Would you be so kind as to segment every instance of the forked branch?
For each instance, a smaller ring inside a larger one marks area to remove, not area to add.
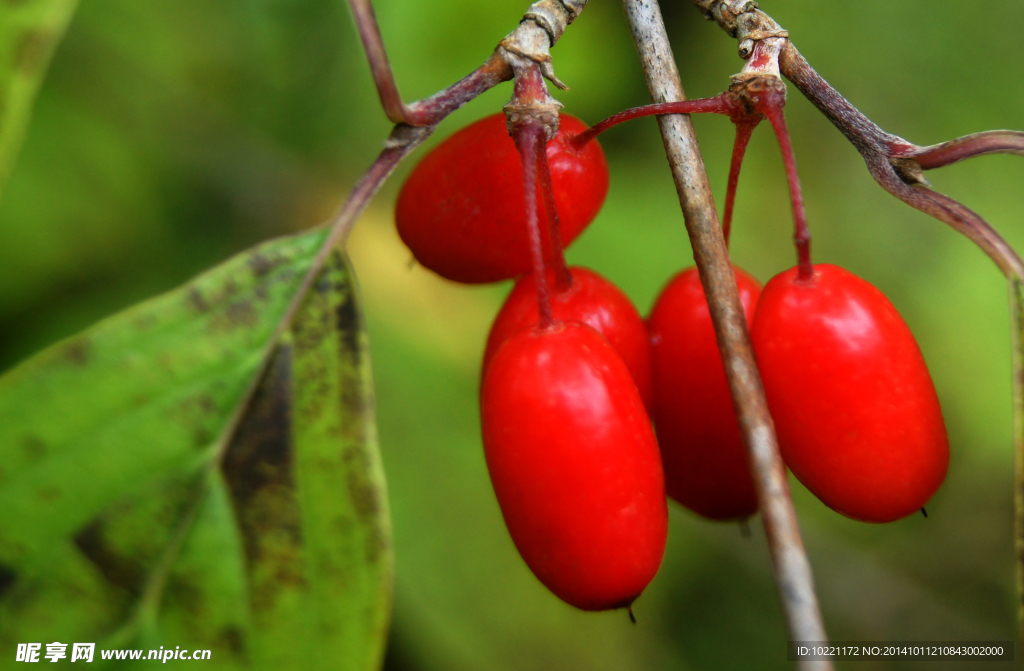
[[[416,126],[434,126],[452,112],[490,88],[515,76],[515,65],[524,59],[533,62],[540,68],[543,75],[560,88],[567,88],[554,74],[549,50],[586,6],[588,0],[540,0],[529,7],[517,28],[502,40],[487,61],[464,79],[447,89],[427,98],[407,105],[402,100],[384,46],[383,41],[370,0],[348,0],[368,59],[373,77],[385,112],[391,121]]]

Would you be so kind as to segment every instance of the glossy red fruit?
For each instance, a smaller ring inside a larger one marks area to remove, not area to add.
[[[484,377],[481,402],[483,440],[489,473],[507,526],[518,551],[539,580],[565,602],[585,610],[600,610],[627,606],[641,593],[660,567],[667,536],[667,511],[661,463],[653,430],[629,371],[607,341],[588,325],[559,323],[546,329],[530,328],[513,335],[496,352]]]
[[[527,231],[522,166],[516,147],[507,130],[505,117],[501,112],[463,128],[432,150],[415,168],[401,189],[396,207],[396,224],[400,237],[411,250],[418,262],[450,280],[471,283],[490,282],[514,277],[532,269]],[[587,127],[575,117],[561,114],[558,134],[546,146],[563,245],[570,244],[597,215],[608,189],[608,169],[599,145],[593,141],[577,152],[569,143],[570,138]],[[541,232],[545,249],[549,251],[548,234],[542,209]]]
[[[840,267],[820,263],[809,280],[800,280],[795,267],[771,279],[761,294],[754,320],[752,339],[784,460],[799,480],[829,507],[851,518],[871,522],[889,522],[906,516],[922,508],[944,480],[949,460],[948,440],[936,392],[916,341],[897,311],[877,288]]]
[[[676,275],[661,292],[650,315],[654,387],[654,418],[665,471],[667,494],[682,505],[707,518],[721,520],[745,518],[757,512],[758,504],[751,474],[717,344],[703,287],[696,268],[689,268]],[[748,323],[752,321],[761,285],[744,271],[734,269],[741,300]]]
[[[580,267],[571,267],[570,271],[573,278],[572,285],[563,291],[557,290],[554,271],[548,271],[548,283],[553,315],[556,320],[586,323],[605,337],[623,360],[631,373],[646,407],[650,410],[652,401],[651,354],[646,325],[630,299],[612,283],[594,271]],[[489,335],[482,365],[485,372],[497,348],[513,334],[539,323],[537,288],[534,274],[528,274],[519,280],[496,317]]]

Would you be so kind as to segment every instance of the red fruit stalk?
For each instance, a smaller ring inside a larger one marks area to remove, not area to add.
[[[547,219],[549,223],[549,239],[551,244],[552,258],[551,266],[555,272],[555,279],[554,284],[557,290],[567,290],[572,282],[572,276],[566,262],[564,254],[564,245],[561,233],[561,224],[557,210],[557,204],[554,197],[554,187],[552,179],[545,144],[538,144],[536,154],[536,169],[539,181],[540,190],[544,197]]]
[[[729,173],[724,211],[722,219],[723,236],[728,247],[730,239],[731,225],[734,210],[735,196],[738,185],[738,181],[745,153],[757,121],[736,121],[736,132]]]
[[[489,282],[515,277],[531,270],[530,247],[523,227],[526,217],[522,165],[515,143],[509,135],[504,114],[498,113],[462,129],[436,147],[415,168],[401,189],[395,210],[398,233],[420,263],[450,280],[472,283]],[[580,150],[572,146],[569,139],[587,128],[585,124],[572,116],[561,114],[559,131],[545,146],[550,172],[552,198],[558,212],[564,244],[569,245],[595,217],[604,201],[608,186],[608,172],[603,152],[595,142]],[[548,226],[541,227],[546,261],[553,253]]]
[[[651,425],[628,369],[606,340],[586,325],[563,322],[547,329],[531,328],[513,335],[496,351],[485,374],[481,397],[483,440],[488,467],[502,513],[516,547],[536,577],[558,597],[584,611],[628,607],[656,574],[663,556],[667,534],[667,510],[660,457]]]
[[[722,223],[724,236],[728,244],[738,179],[745,152],[754,128],[766,117],[771,123],[782,151],[794,214],[795,228],[794,240],[796,244],[801,277],[809,277],[811,271],[810,248],[810,237],[795,158],[784,117],[785,87],[778,75],[777,66],[778,54],[770,55],[766,52],[755,56],[740,75],[735,76],[729,90],[712,98],[653,104],[626,110],[599,122],[572,140],[573,145],[581,148],[607,129],[626,121],[647,116],[663,114],[715,113],[728,115],[737,127]],[[757,68],[770,69],[774,63],[774,73],[759,72]]]
[[[554,322],[545,272],[544,255],[538,213],[536,162],[534,158],[543,143],[544,129],[537,123],[529,123],[519,127],[514,131],[516,144],[522,158],[522,167],[526,212],[526,224],[531,254],[532,275],[535,279],[535,284],[538,303],[539,325],[543,328],[550,327]]]
[[[785,97],[784,89],[770,88],[756,101],[759,103],[757,108],[770,122],[776,135],[784,161],[790,193],[795,225],[794,239],[797,250],[799,274],[801,279],[809,279],[813,273],[810,251],[810,236],[799,178],[796,168],[795,157],[783,112]]]
[[[549,298],[555,320],[586,324],[605,337],[616,352],[623,360],[631,374],[646,408],[652,408],[651,349],[644,321],[628,297],[612,283],[593,271],[582,267],[569,268],[572,280],[562,289],[555,280],[557,269],[548,270],[547,277],[555,284]],[[520,279],[506,300],[492,325],[483,359],[483,371],[487,370],[490,361],[499,347],[513,335],[539,323],[538,304],[536,281],[532,274]]]
[[[752,339],[784,460],[799,480],[829,507],[851,518],[869,522],[890,522],[920,510],[943,482],[949,462],[948,440],[936,392],[916,341],[897,311],[876,287],[833,264],[817,264],[810,279],[801,279],[795,267],[771,279],[761,293],[753,324]]]
[[[651,335],[654,385],[654,419],[665,472],[667,494],[679,503],[702,516],[715,520],[741,519],[756,513],[758,505],[748,459],[742,440],[710,316],[705,293],[695,267],[678,273],[661,292],[648,319]],[[748,325],[752,321],[760,289],[759,283],[741,270],[734,269],[741,302]]]

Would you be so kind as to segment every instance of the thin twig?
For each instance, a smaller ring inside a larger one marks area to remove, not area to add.
[[[328,225],[329,232],[313,260],[301,283],[265,347],[259,365],[218,440],[215,461],[220,462],[243,419],[284,334],[290,327],[309,290],[316,281],[330,255],[338,245],[343,244],[357,219],[385,180],[403,159],[431,135],[434,127],[414,127],[402,124],[395,127],[387,141],[384,149],[353,189],[344,205]]]
[[[1009,281],[1009,295],[1011,310],[1011,321],[1013,348],[1013,425],[1014,447],[1014,541],[1015,567],[1018,602],[1018,640],[1024,641],[1024,282],[1012,277]]]
[[[789,492],[785,469],[779,451],[760,378],[755,362],[733,272],[693,130],[688,117],[673,115],[658,118],[701,280],[704,286],[745,444],[747,448],[775,570],[776,583],[792,640],[825,641],[826,636],[814,590],[812,577]],[[653,102],[660,103],[685,98],[658,4],[649,0],[623,0]],[[831,670],[830,662],[803,661],[800,669]]]
[[[1008,130],[995,130],[976,133],[935,145],[918,149],[912,156],[923,169],[928,170],[946,166],[973,157],[990,154],[1005,154],[1024,155],[1024,132]]]
[[[390,64],[372,5],[371,0],[348,0],[361,39],[384,112],[393,123],[417,126],[434,126],[459,107],[499,83],[511,79],[512,72],[500,46],[482,65],[460,81],[429,98],[406,105],[401,98]]]
[[[387,55],[372,5],[371,0],[349,0],[349,4],[368,59],[384,112],[393,123],[409,123],[409,111],[402,101]]]

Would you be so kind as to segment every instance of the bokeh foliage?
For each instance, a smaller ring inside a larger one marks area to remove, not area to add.
[[[308,227],[328,216],[379,149],[387,129],[344,3],[339,0],[247,0],[236,2],[106,0],[83,3],[55,57],[19,162],[0,202],[0,370],[118,309],[161,291],[267,237]],[[486,331],[507,287],[458,287],[414,267],[392,231],[391,205],[406,164],[355,230],[349,249],[363,288],[377,383],[380,440],[391,494],[397,564],[396,610],[387,666],[392,669],[784,669],[784,633],[759,520],[746,540],[733,525],[713,525],[675,507],[663,570],[636,606],[640,624],[632,628],[621,613],[580,614],[541,589],[514,552],[488,483],[480,447],[476,403],[478,367]],[[792,89],[787,113],[809,208],[815,259],[841,264],[881,287],[911,324],[933,372],[951,434],[950,477],[929,506],[930,520],[915,517],[882,527],[851,522],[826,509],[794,481],[794,491],[830,634],[837,639],[911,640],[1010,639],[1014,628],[1011,527],[1010,357],[1005,282],[980,252],[941,225],[891,199],[872,182],[855,150]],[[1024,6],[1015,0],[985,3],[865,0],[856,3],[768,0],[761,2],[822,74],[884,128],[923,145],[988,128],[1024,128],[1024,92],[1017,36],[1024,27]],[[590,265],[624,287],[644,312],[669,276],[692,261],[654,122],[646,119],[608,133],[603,141],[613,176],[605,210],[570,252],[570,261]],[[528,2],[378,0],[376,7],[401,90],[409,100],[431,94],[476,67],[516,22]],[[557,94],[570,112],[590,121],[648,100],[619,4],[595,0],[554,50],[556,72],[573,90]],[[789,206],[777,148],[764,128],[753,141],[740,187],[732,252],[736,261],[763,281],[793,263]],[[1022,250],[1023,163],[1014,157],[989,157],[928,174],[934,185],[980,212]],[[685,85],[691,97],[716,94],[740,66],[735,43],[686,2],[663,3]],[[718,117],[695,120],[716,196],[723,194],[733,129]],[[511,92],[503,87],[468,105],[440,127],[439,137],[500,107]],[[856,668],[901,668],[861,663]]]

